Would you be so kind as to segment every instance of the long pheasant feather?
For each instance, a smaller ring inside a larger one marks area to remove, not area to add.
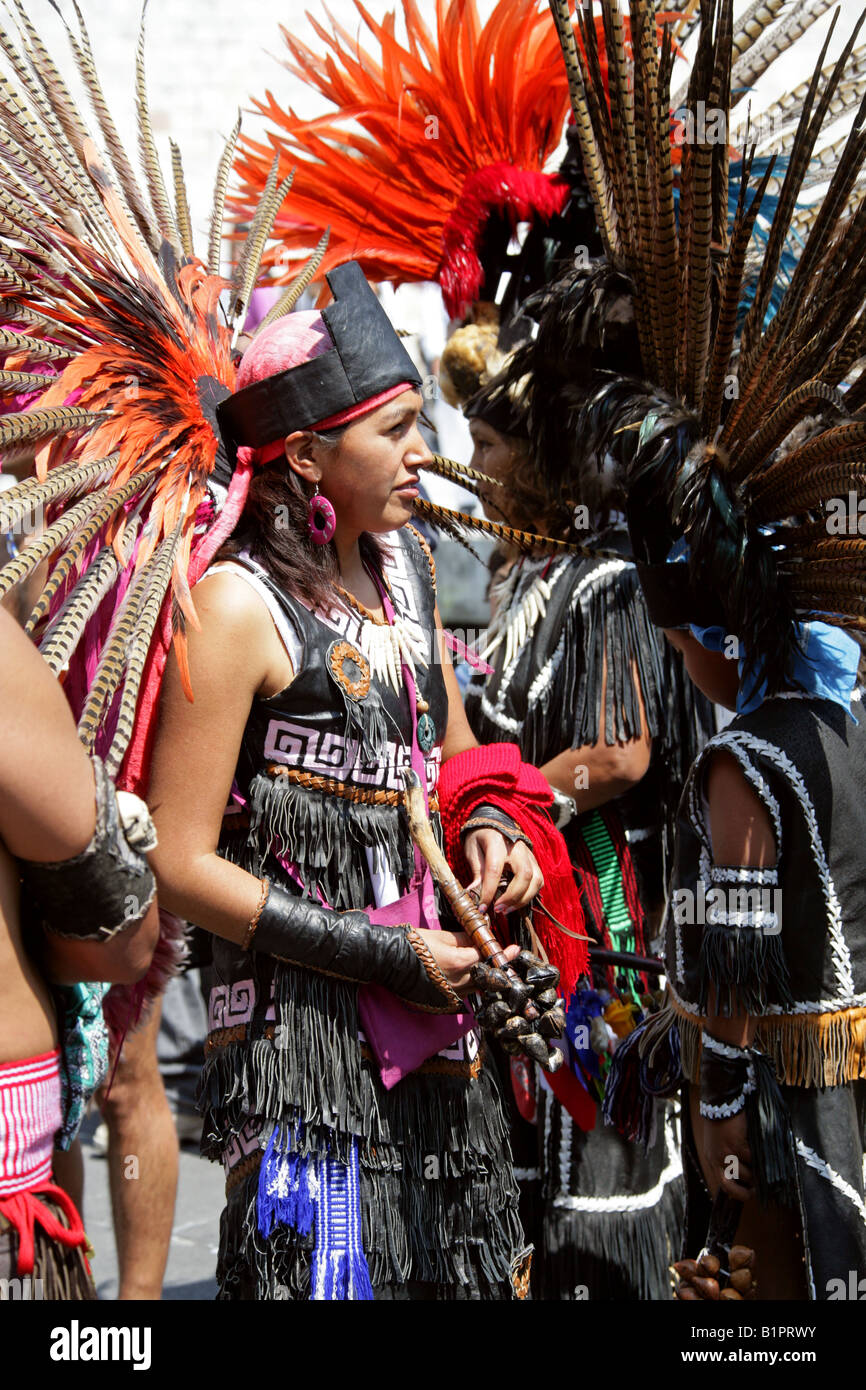
[[[159,560],[158,550],[137,573],[128,588],[101,652],[97,670],[89,687],[87,696],[78,724],[79,736],[89,750],[94,746],[103,712],[108,705],[122,677],[129,644],[133,637],[143,601]]]
[[[729,373],[737,325],[743,270],[753,230],[774,165],[771,161],[753,196],[747,212],[745,205],[752,165],[752,152],[748,152],[744,160],[738,205],[732,232],[721,295],[712,354],[703,398],[702,425],[709,435],[713,435],[720,421],[725,379]]]
[[[303,269],[290,284],[256,328],[255,333],[257,334],[268,325],[292,310],[314,277],[325,255],[330,235],[330,228],[326,228],[314,252]]]
[[[0,450],[8,448],[12,444],[35,440],[62,433],[67,434],[73,430],[90,429],[100,417],[85,409],[77,407],[60,407],[55,409],[41,409],[23,413],[15,413],[0,418]]]
[[[607,255],[613,259],[616,241],[610,214],[610,197],[596,148],[569,8],[568,0],[549,0],[565,63],[570,101],[579,138],[584,168],[594,200],[599,221],[599,229]]]
[[[79,73],[83,81],[126,203],[149,249],[155,254],[158,250],[158,240],[155,226],[146,206],[131,163],[125,151],[109,108],[98,76],[88,32],[77,0],[72,0],[79,27],[79,41],[67,30]]]
[[[40,374],[13,371],[9,370],[0,370],[0,395],[16,394],[28,391],[45,389],[46,377]]]
[[[103,499],[103,494],[95,493],[82,499],[66,510],[62,516],[31,542],[12,560],[0,570],[0,597],[22,582],[45,560],[49,558],[68,536],[98,508]]]
[[[448,525],[464,530],[475,530],[509,544],[526,553],[537,550],[547,553],[566,553],[614,559],[614,552],[592,550],[586,546],[528,532],[481,517],[466,514],[434,504],[426,499],[416,498],[413,505],[417,515],[435,525]]]
[[[738,461],[739,471],[744,474],[751,472],[761,460],[774,452],[783,442],[801,419],[814,412],[821,404],[834,406],[841,414],[845,412],[845,399],[841,392],[821,380],[813,380],[804,383],[793,390],[770,415],[766,422],[752,438]]]
[[[833,6],[836,0],[798,0],[797,4],[792,6],[787,16],[750,48],[739,62],[734,65],[731,75],[732,84],[743,97],[753,90],[756,82],[767,70],[810,26]]]
[[[221,250],[226,196],[233,158],[241,126],[241,117],[239,113],[235,124],[227,141],[220,159],[217,173],[213,206],[212,210],[207,262],[210,274],[217,277],[220,273],[221,265]]]
[[[138,531],[138,524],[126,528],[120,561],[112,545],[104,546],[67,596],[58,612],[47,626],[40,642],[40,652],[55,676],[64,670],[81,639],[87,624],[115,583],[122,567],[129,561]]]
[[[760,276],[753,301],[743,326],[742,337],[742,350],[744,367],[747,371],[755,359],[773,284],[777,273],[794,204],[820,129],[820,120],[813,119],[815,99],[819,89],[821,72],[836,22],[834,15],[817,62],[803,106],[795,144],[790,157],[781,194],[773,221]],[[833,89],[828,85],[824,87],[824,96]],[[834,71],[837,77],[840,69],[838,63]],[[820,114],[820,102],[816,114]]]
[[[135,91],[139,149],[148,189],[161,235],[179,250],[177,228],[173,215],[162,173],[154,138],[147,96],[145,72],[145,25],[148,0],[144,0],[142,11],[136,55]]]
[[[67,496],[89,483],[104,479],[118,459],[115,455],[104,459],[100,458],[85,462],[75,459],[55,467],[44,481],[31,478],[0,493],[0,532],[13,531],[27,514],[33,516],[47,504],[61,497]]]
[[[12,352],[26,355],[28,362],[63,360],[67,355],[66,351],[57,344],[45,341],[4,328],[0,328],[0,352]]]
[[[181,153],[176,143],[172,140],[170,145],[175,192],[175,216],[181,245],[184,255],[190,258],[194,255],[190,213]]]
[[[55,565],[50,576],[32,609],[25,626],[25,631],[32,633],[49,610],[52,600],[66,580],[74,565],[78,563],[87,547],[107,522],[128,501],[135,495],[145,482],[153,482],[149,474],[145,472],[134,476],[124,487],[109,495],[87,518],[85,523]]]
[[[234,311],[240,325],[246,313],[253,287],[260,271],[262,255],[267,241],[271,233],[277,213],[282,205],[294,179],[293,170],[277,186],[276,182],[278,162],[276,159],[273,167],[274,185],[266,190],[255,219],[250,229],[235,279],[237,294]]]
[[[465,485],[470,483],[496,487],[502,485],[499,481],[480,471],[459,463],[434,452],[432,463],[423,466],[425,471],[433,472],[444,479]]]
[[[117,718],[116,731],[110,748],[106,756],[106,765],[112,775],[118,770],[133,730],[134,717],[150,643],[171,583],[172,571],[181,539],[183,523],[179,523],[175,531],[163,544],[162,553],[158,556],[150,586],[136,623],[136,631],[126,659],[126,669]]]

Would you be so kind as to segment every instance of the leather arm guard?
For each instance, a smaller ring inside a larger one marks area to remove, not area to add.
[[[84,851],[67,860],[48,863],[19,860],[24,907],[29,921],[68,939],[105,941],[142,918],[154,899],[156,888],[154,876],[142,854],[157,844],[145,803],[127,793],[117,793],[100,758],[93,756],[96,803],[96,823],[92,838]]]
[[[338,912],[294,895],[271,883],[254,935],[251,948],[268,953],[283,961],[352,982],[379,984],[415,1007],[427,1012],[454,1013],[464,1006],[459,996],[453,991],[419,934],[409,926],[385,926],[372,922],[364,911]]]
[[[759,1202],[795,1205],[798,1200],[798,1186],[796,1152],[789,1110],[778,1084],[773,1061],[756,1047],[737,1047],[715,1038],[703,1029],[700,1067],[700,1114],[708,1120],[726,1120],[744,1110],[755,1185]]]

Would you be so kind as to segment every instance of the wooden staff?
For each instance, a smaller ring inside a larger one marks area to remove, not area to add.
[[[512,985],[522,990],[526,988],[516,972],[508,962],[502,947],[493,932],[488,917],[480,912],[469,894],[456,878],[438,844],[427,814],[420,779],[413,769],[403,769],[403,776],[406,788],[405,803],[412,838],[429,866],[433,877],[445,896],[460,926],[469,936],[483,958],[506,975]],[[538,1019],[539,1013],[532,1001],[526,1003],[521,1012],[527,1020]]]
[[[658,976],[663,975],[665,968],[664,963],[657,958],[640,956],[630,952],[620,952],[590,945],[589,950],[590,961],[594,964],[622,966],[637,971]]]

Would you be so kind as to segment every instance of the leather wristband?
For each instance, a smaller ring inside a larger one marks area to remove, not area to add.
[[[129,841],[151,848],[157,843],[145,804],[129,794],[118,794],[99,757],[91,757],[94,773],[96,808],[96,825],[89,844],[77,855],[66,860],[47,863],[19,860],[24,907],[28,920],[54,934],[73,940],[106,940],[143,918],[157,891],[154,876],[144,857]]]
[[[740,1112],[745,1106],[747,1096],[753,1092],[756,1084],[752,1050],[740,1048],[720,1041],[704,1031],[702,1037],[700,1080],[700,1113],[705,1118],[716,1120],[728,1118]]]
[[[469,817],[460,830],[461,838],[475,830],[485,828],[496,830],[512,843],[519,841],[523,843],[532,851],[532,842],[512,818],[498,807],[483,803],[474,807]]]
[[[282,961],[355,983],[377,983],[423,1012],[454,1013],[463,1008],[462,1000],[451,988],[421,936],[410,925],[386,926],[372,922],[364,911],[337,912],[305,898],[295,896],[272,882],[260,911],[252,945],[254,949],[271,955]]]

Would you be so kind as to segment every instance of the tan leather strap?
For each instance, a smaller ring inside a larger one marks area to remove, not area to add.
[[[388,805],[395,806],[404,804],[404,793],[393,789],[367,788],[348,785],[327,777],[278,764],[269,764],[267,770],[269,775],[283,777],[294,784],[313,790],[325,792],[356,803],[371,805]],[[430,812],[436,812],[439,808],[438,796],[434,793],[430,799]]]

